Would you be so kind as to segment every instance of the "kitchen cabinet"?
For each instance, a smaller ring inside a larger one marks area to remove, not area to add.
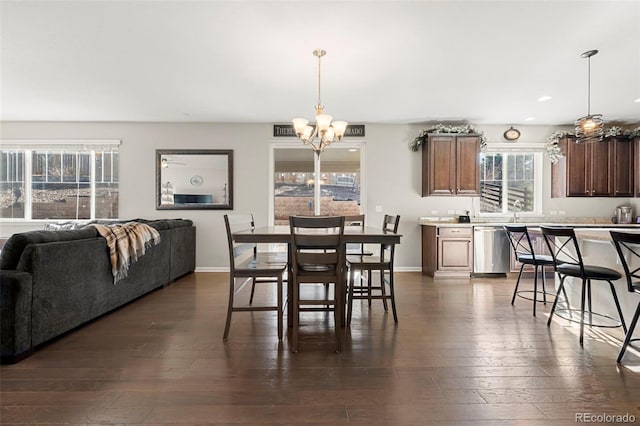
[[[576,143],[575,138],[571,136],[560,139],[559,145],[564,155],[556,164],[552,165],[552,197],[630,197],[633,193],[633,173],[634,167],[633,146],[627,138],[608,138],[598,143]]]
[[[640,136],[634,139],[635,153],[634,157],[635,163],[634,170],[635,180],[635,197],[640,197]]]
[[[634,168],[640,167],[640,162],[634,161],[634,142],[625,136],[620,138],[611,138],[608,143],[610,144],[610,154],[612,165],[612,196],[617,197],[632,197],[634,194]]]
[[[476,196],[480,194],[479,164],[480,142],[480,135],[436,134],[429,134],[423,147],[422,170],[422,196],[436,196],[440,195],[449,196]]]
[[[452,227],[432,226],[422,226],[422,270],[423,274],[434,277],[469,277],[473,269],[473,228],[469,226]]]

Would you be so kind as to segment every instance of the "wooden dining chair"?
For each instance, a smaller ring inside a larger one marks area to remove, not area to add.
[[[253,215],[225,215],[224,219],[227,236],[230,266],[229,281],[229,298],[223,340],[227,341],[230,329],[232,314],[234,312],[277,311],[278,340],[282,340],[283,334],[283,276],[287,270],[287,263],[280,253],[258,252],[256,243],[236,243],[233,239],[233,233],[246,230],[253,230],[255,226]],[[276,283],[276,302],[272,305],[253,306],[253,302],[256,285],[261,286]],[[249,305],[236,305],[235,296],[247,283],[251,283],[251,293],[249,299]]]
[[[326,311],[334,313],[334,324],[336,340],[336,353],[341,351],[341,330],[344,307],[343,297],[345,280],[344,265],[344,217],[340,216],[311,217],[289,216],[291,240],[290,247],[291,268],[290,287],[292,293],[289,300],[292,305],[292,336],[291,349],[293,353],[298,351],[299,326],[300,312],[315,311]],[[323,293],[325,297],[320,297],[318,292],[303,292],[302,287],[308,288],[307,284],[324,284]]]
[[[640,295],[640,233],[633,233],[614,231],[609,231],[625,273],[625,277],[628,292]],[[625,338],[618,355],[617,362],[621,363],[623,357],[628,347],[631,342],[640,340],[640,338],[633,339],[632,337],[640,316],[640,299],[630,324],[626,333]]]
[[[372,256],[374,253],[371,251],[365,249],[365,243],[354,243],[346,245],[346,255],[355,255]],[[358,215],[348,215],[344,216],[345,220],[345,228],[352,227],[360,227],[363,231],[365,227],[365,214],[360,214]]]
[[[580,333],[579,342],[583,347],[584,329],[585,324],[595,327],[613,328],[622,326],[626,334],[627,329],[613,282],[623,276],[616,270],[602,266],[585,264],[583,260],[579,245],[573,228],[567,227],[552,227],[540,226],[546,243],[553,257],[555,270],[560,276],[560,283],[546,324],[550,326],[553,316],[557,309],[559,295],[563,293],[567,277],[578,278],[581,282],[581,299],[580,309],[572,309],[567,299],[567,308],[559,310],[568,312],[569,316],[563,318],[573,322],[580,322]],[[595,312],[592,307],[591,288],[593,282],[607,282],[609,286],[619,317],[619,321],[607,315]],[[579,319],[575,320],[571,314],[576,311],[580,312]]]
[[[382,299],[384,310],[388,311],[387,299],[391,302],[394,322],[398,322],[397,312],[395,300],[394,273],[395,244],[381,244],[378,256],[348,255],[346,260],[348,271],[347,325],[351,324],[353,301],[366,299],[370,308],[373,299]],[[384,215],[382,228],[384,232],[396,233],[399,225],[400,215]],[[379,284],[373,284],[373,271],[379,272],[380,278]]]

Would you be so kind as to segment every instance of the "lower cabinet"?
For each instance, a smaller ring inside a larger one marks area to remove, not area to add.
[[[455,227],[427,226],[422,225],[422,270],[423,274],[434,277],[469,277],[473,269],[473,229],[471,226]]]

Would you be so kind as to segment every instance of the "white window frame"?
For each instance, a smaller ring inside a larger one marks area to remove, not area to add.
[[[534,211],[530,212],[522,212],[518,213],[518,217],[530,217],[541,216],[543,211],[542,201],[543,195],[543,185],[544,187],[543,176],[544,146],[540,144],[532,144],[518,143],[518,147],[507,143],[497,143],[493,144],[488,144],[486,152],[488,154],[502,153],[503,154],[533,153],[535,165],[534,168]],[[513,213],[507,211],[506,203],[503,203],[503,212],[481,212],[478,204],[477,216],[481,217],[511,217]]]
[[[25,217],[21,218],[0,218],[0,223],[44,223],[59,220],[69,220],[67,219],[32,219],[32,183],[33,152],[46,150],[81,151],[90,151],[91,155],[90,166],[90,188],[91,192],[90,203],[90,219],[77,219],[81,221],[95,219],[96,208],[95,204],[96,200],[95,192],[96,188],[95,169],[95,151],[107,150],[120,146],[121,140],[91,140],[79,139],[69,140],[47,139],[43,140],[17,139],[2,139],[0,142],[0,149],[5,150],[20,150],[24,152],[24,178],[25,192],[24,196],[25,202]]]

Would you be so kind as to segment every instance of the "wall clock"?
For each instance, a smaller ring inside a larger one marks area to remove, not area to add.
[[[192,186],[198,187],[202,185],[204,180],[200,175],[195,175],[190,178],[190,182]]]
[[[510,141],[514,141],[518,139],[521,135],[520,131],[512,127],[509,128],[509,129],[505,131],[503,135],[506,140]]]

